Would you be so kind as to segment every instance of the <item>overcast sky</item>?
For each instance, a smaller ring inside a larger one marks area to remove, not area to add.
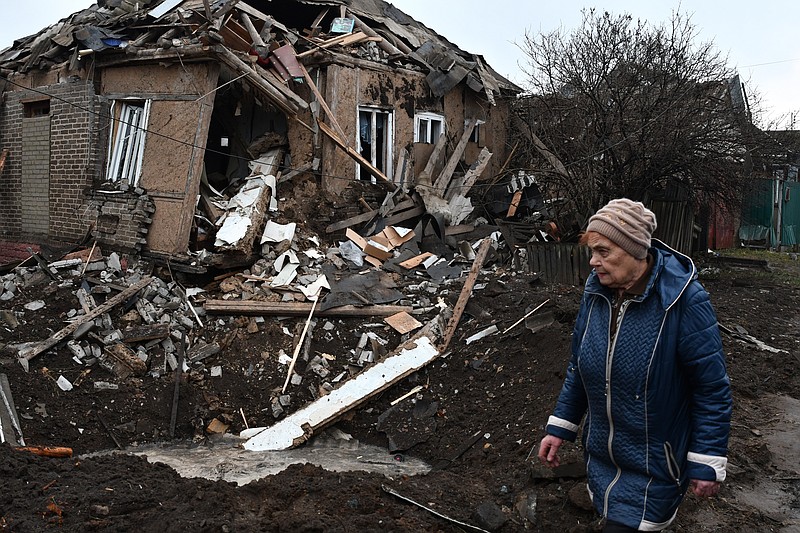
[[[394,5],[433,29],[466,51],[483,55],[497,71],[519,84],[524,84],[523,75],[518,65],[524,61],[524,55],[516,43],[522,43],[525,33],[549,32],[562,27],[568,31],[581,23],[581,8],[598,7],[615,14],[629,13],[634,17],[658,24],[669,21],[674,10],[690,15],[702,41],[713,41],[720,50],[729,56],[729,65],[738,69],[749,93],[761,93],[769,118],[779,121],[779,127],[789,127],[789,116],[795,112],[795,128],[800,129],[800,51],[797,26],[800,19],[800,3],[796,0],[732,0],[722,3],[700,0],[566,0],[553,2],[516,0],[393,0]],[[0,49],[7,47],[14,39],[35,33],[77,10],[93,5],[91,0],[38,0],[15,3],[14,7],[5,9],[0,21]]]

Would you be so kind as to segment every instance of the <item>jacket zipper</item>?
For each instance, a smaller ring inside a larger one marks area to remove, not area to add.
[[[612,446],[615,430],[611,409],[611,392],[610,388],[611,372],[615,348],[621,325],[625,312],[631,300],[626,300],[621,304],[615,327],[615,331],[613,341],[609,338],[609,346],[606,359],[605,378],[605,390],[607,417],[609,424],[609,433],[607,445],[608,454],[611,461],[617,469],[617,473],[605,491],[604,498],[603,516],[607,516],[608,512],[608,503],[611,491],[621,476],[622,471],[615,461]],[[609,301],[609,329],[611,326],[611,319],[613,318],[612,307],[612,303]]]

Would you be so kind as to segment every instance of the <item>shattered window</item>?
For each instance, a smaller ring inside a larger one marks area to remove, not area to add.
[[[414,142],[421,143],[435,143],[444,131],[444,116],[432,113],[419,113],[415,115],[415,135]]]
[[[359,153],[375,167],[388,177],[392,177],[392,160],[393,132],[392,111],[369,107],[358,107],[359,119]],[[357,178],[362,180],[361,167],[357,166]]]
[[[126,183],[136,187],[140,178],[147,125],[150,106],[150,101],[118,101],[112,101],[111,109],[112,125],[108,158],[107,179],[113,182]]]

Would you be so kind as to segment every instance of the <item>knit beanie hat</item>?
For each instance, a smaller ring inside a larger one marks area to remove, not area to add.
[[[651,236],[657,226],[655,215],[640,202],[635,202],[625,198],[611,200],[608,204],[597,211],[589,220],[587,231],[594,231],[606,237],[637,259],[644,259],[651,244]]]

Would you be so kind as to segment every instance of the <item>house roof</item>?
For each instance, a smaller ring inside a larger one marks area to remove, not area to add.
[[[462,81],[493,103],[496,95],[521,93],[520,88],[494,71],[481,56],[464,51],[437,33],[383,0],[253,0],[246,2],[235,0],[211,0],[208,14],[203,0],[99,0],[98,4],[77,12],[44,29],[37,34],[18,39],[8,48],[0,52],[0,68],[5,74],[66,66],[71,70],[81,70],[83,56],[129,55],[142,50],[157,52],[199,45],[208,47],[221,44],[231,49],[251,53],[255,45],[253,31],[260,32],[266,42],[290,42],[298,53],[342,54],[395,66],[427,71],[427,78],[434,95],[441,96]],[[356,21],[352,34],[365,33],[360,40],[356,34],[351,40],[332,41],[343,36],[332,28],[331,20],[342,15]],[[249,29],[245,19],[252,23]]]

